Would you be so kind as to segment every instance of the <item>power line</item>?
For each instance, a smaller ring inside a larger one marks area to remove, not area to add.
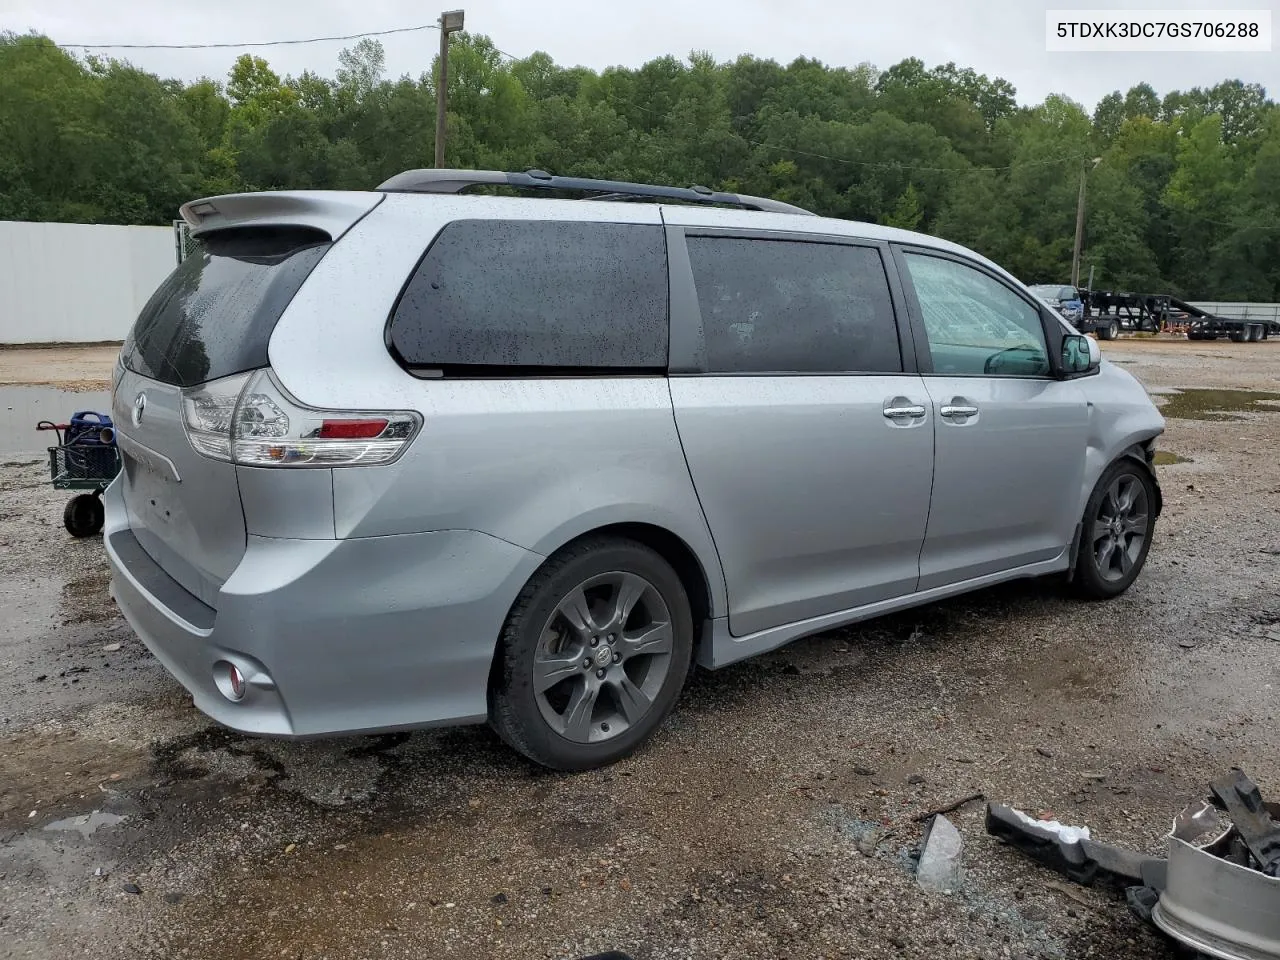
[[[65,43],[58,46],[100,50],[201,49],[255,48],[294,45],[333,41],[342,41],[414,32],[440,28],[437,23],[344,35],[285,40],[232,43],[151,44],[101,44]],[[1027,163],[994,166],[942,167],[849,159],[757,140],[742,136],[743,141],[756,147],[845,165],[879,169],[947,173],[999,172],[1010,170],[1017,166],[1042,166],[1079,160],[1081,155],[1072,155]],[[663,114],[643,105],[605,93],[605,99],[616,105],[629,106],[661,118]],[[494,51],[511,62],[520,62],[525,59],[495,47]]]
[[[294,45],[333,41],[342,41],[429,30],[439,30],[438,24],[423,24],[377,31],[370,31],[347,35],[328,36],[299,39],[230,43],[147,44],[129,43],[94,44],[88,43],[62,43],[57,46],[100,50],[201,49],[253,48]]]

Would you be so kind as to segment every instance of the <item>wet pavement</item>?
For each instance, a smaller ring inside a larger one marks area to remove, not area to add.
[[[1173,957],[1169,948],[1105,892],[1071,887],[983,835],[980,802],[950,814],[965,841],[963,887],[950,896],[919,891],[909,871],[924,830],[916,814],[973,793],[1091,827],[1097,839],[1155,852],[1174,812],[1235,763],[1280,797],[1280,597],[1280,405],[1178,391],[1280,391],[1280,344],[1197,344],[1120,340],[1102,348],[1175,408],[1159,447],[1188,460],[1159,467],[1166,503],[1146,571],[1128,595],[1106,604],[1077,603],[1051,583],[1019,583],[821,636],[717,673],[696,673],[676,714],[647,749],[608,770],[569,776],[530,767],[482,727],[299,744],[250,738],[212,726],[132,636],[109,602],[100,541],[72,541],[60,525],[65,493],[49,490],[43,460],[14,457],[0,475],[0,957],[568,958],[617,947],[642,960],[684,957]]]

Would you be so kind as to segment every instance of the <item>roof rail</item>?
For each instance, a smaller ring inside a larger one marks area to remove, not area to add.
[[[509,172],[485,170],[417,169],[394,175],[376,188],[383,192],[439,193],[455,194],[476,185],[498,185],[529,189],[580,191],[594,195],[585,199],[624,199],[647,198],[677,200],[701,204],[723,204],[751,210],[794,214],[813,215],[811,211],[777,200],[733,193],[713,191],[704,186],[678,187],[583,178],[554,176],[543,171]]]

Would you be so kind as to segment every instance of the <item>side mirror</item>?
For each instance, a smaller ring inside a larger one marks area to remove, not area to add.
[[[1065,335],[1062,344],[1062,367],[1064,374],[1069,376],[1091,372],[1100,366],[1101,358],[1100,349],[1096,341],[1089,337],[1081,335]]]

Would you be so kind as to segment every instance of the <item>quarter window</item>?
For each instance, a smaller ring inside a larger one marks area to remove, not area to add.
[[[700,307],[709,372],[896,373],[903,369],[888,284],[879,251],[875,248],[829,243],[718,237],[689,237],[687,243]]]
[[[462,374],[491,372],[666,371],[668,350],[666,246],[660,226],[593,222],[465,220],[451,223],[439,235],[405,288],[389,326],[389,341],[405,365]]]
[[[952,260],[916,253],[904,254],[920,307],[935,373],[958,376],[1046,376],[1051,371],[1039,312],[1006,286],[977,269]]]

